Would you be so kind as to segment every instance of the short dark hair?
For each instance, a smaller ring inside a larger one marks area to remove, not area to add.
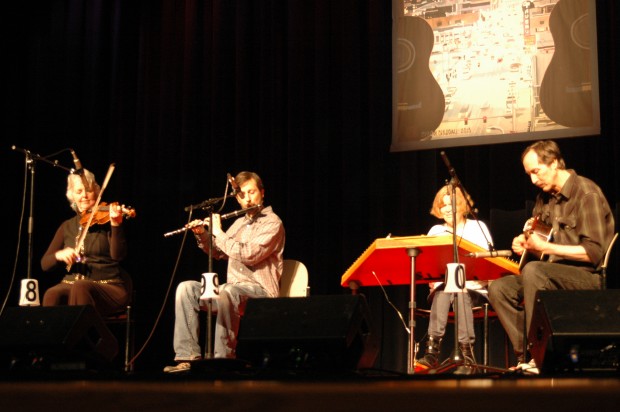
[[[262,180],[259,175],[253,172],[246,171],[242,171],[236,175],[235,180],[239,186],[243,185],[246,182],[253,179],[256,183],[259,190],[263,190],[264,188]]]

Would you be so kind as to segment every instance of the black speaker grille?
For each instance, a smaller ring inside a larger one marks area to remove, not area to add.
[[[543,373],[592,372],[615,372],[620,371],[620,290],[562,291],[542,291],[538,293],[528,338],[531,346],[530,352]]]
[[[367,314],[367,307],[363,297],[350,295],[336,296],[315,296],[304,298],[277,298],[253,299],[249,301],[240,325],[237,352],[238,357],[264,367],[304,369],[310,368],[329,369],[353,369],[372,366],[376,352],[374,335]]]

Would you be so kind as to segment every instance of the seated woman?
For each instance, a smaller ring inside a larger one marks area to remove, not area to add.
[[[89,228],[81,248],[77,250],[77,237],[84,229],[81,224],[83,214],[91,210],[95,204],[101,189],[95,180],[95,176],[85,168],[83,177],[74,173],[68,176],[66,195],[70,206],[77,214],[62,223],[58,228],[47,250],[41,260],[42,271],[51,271],[63,265],[70,269],[60,283],[48,289],[43,296],[43,306],[74,305],[92,305],[103,317],[123,309],[130,299],[132,286],[130,276],[119,264],[127,255],[127,244],[123,227],[123,211],[121,206],[109,205],[109,222],[104,224],[96,224]]]
[[[440,366],[440,345],[446,329],[450,308],[454,299],[454,294],[444,292],[445,285],[442,281],[429,284],[431,291],[429,297],[431,307],[425,355],[416,361],[415,372],[420,373],[425,373]],[[475,342],[475,336],[472,307],[481,304],[486,298],[488,281],[473,281],[467,280],[465,286],[469,293],[459,294],[458,317],[458,336],[459,346],[464,359],[464,365],[458,368],[455,373],[467,374],[472,372],[470,365],[475,363],[473,359],[472,349]],[[456,192],[456,235],[486,249],[492,242],[490,233],[486,225],[480,221],[466,219],[473,202],[468,194],[466,199],[458,186]],[[452,211],[451,186],[444,186],[436,194],[431,211],[431,215],[444,220],[442,224],[435,225],[428,232],[428,236],[452,234],[453,230],[453,218]]]

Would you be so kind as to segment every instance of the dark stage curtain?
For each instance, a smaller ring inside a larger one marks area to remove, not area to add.
[[[106,201],[118,201],[135,208],[138,216],[126,225],[130,238],[130,256],[125,264],[133,275],[144,326],[150,327],[161,305],[168,305],[157,334],[165,348],[156,355],[164,362],[172,359],[172,296],[165,293],[183,279],[197,279],[207,267],[207,258],[195,246],[193,239],[183,246],[182,237],[164,238],[163,233],[183,226],[189,218],[183,207],[224,193],[226,174],[250,169],[259,173],[266,184],[266,201],[283,219],[287,232],[286,257],[302,260],[309,269],[312,294],[345,294],[339,280],[344,272],[377,237],[422,234],[435,222],[428,212],[436,190],[450,177],[437,151],[390,153],[392,112],[391,1],[382,0],[319,0],[311,1],[237,0],[135,1],[109,0],[25,0],[7,5],[4,14],[4,139],[2,184],[5,192],[5,235],[12,247],[3,252],[1,291],[6,293],[17,255],[17,279],[26,275],[26,225],[19,226],[29,214],[23,188],[30,180],[22,152],[11,151],[11,144],[44,156],[69,147],[75,150],[84,165],[102,181],[111,162],[117,166],[104,197]],[[619,121],[617,4],[610,0],[598,3],[602,136],[560,140],[569,166],[600,183],[613,206],[618,202],[618,143]],[[521,209],[536,192],[524,174],[519,159],[525,143],[453,148],[446,151],[463,184],[475,200],[481,219],[488,221],[490,209]],[[71,214],[65,198],[66,171],[38,161],[35,166],[32,273],[45,287],[60,280],[60,275],[41,274],[39,261],[58,224]],[[67,168],[73,166],[69,152],[52,157]],[[611,264],[609,284],[617,287],[616,266]],[[406,337],[396,321],[399,338],[393,348],[402,346]],[[171,279],[179,251],[183,250],[176,278]],[[214,268],[223,276],[226,266],[219,261]],[[239,209],[231,198],[224,211]],[[386,309],[385,318],[397,319],[391,309]],[[23,236],[18,250],[18,228]]]

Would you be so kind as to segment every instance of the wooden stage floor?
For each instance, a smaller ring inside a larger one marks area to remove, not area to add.
[[[331,376],[327,374],[304,375],[281,373],[258,376],[247,376],[218,371],[193,370],[188,373],[173,375],[160,373],[127,375],[123,374],[5,374],[0,377],[0,403],[3,411],[33,411],[62,409],[95,411],[270,411],[318,412],[345,411],[482,411],[521,412],[544,411],[620,411],[620,378],[617,374],[605,375],[583,375],[550,377],[491,374],[462,377],[446,374],[431,376],[382,376],[374,374],[355,374]]]

